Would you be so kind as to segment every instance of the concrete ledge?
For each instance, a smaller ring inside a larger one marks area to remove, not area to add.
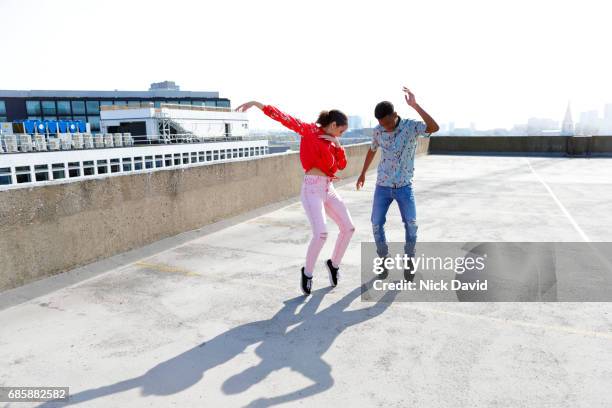
[[[460,153],[498,153],[509,154],[516,153],[579,156],[587,156],[593,154],[612,154],[612,136],[573,137],[565,136],[514,136],[510,137],[498,136],[433,136],[430,141],[429,154]]]
[[[11,190],[2,193],[0,204],[0,291],[12,288],[113,256],[184,232],[193,230],[275,203],[299,196],[303,174],[297,151],[248,160],[166,170],[70,183]],[[360,173],[369,143],[346,147],[348,167],[337,175],[341,178],[350,178]],[[418,151],[422,154],[427,152],[427,139],[420,139]],[[378,164],[379,153],[372,164],[371,170]]]

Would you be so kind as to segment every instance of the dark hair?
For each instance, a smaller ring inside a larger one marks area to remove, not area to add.
[[[322,127],[325,127],[335,121],[337,126],[343,126],[347,125],[348,121],[347,116],[342,112],[338,110],[332,110],[328,111],[322,111],[319,116],[316,122],[318,124]]]
[[[393,113],[394,111],[394,107],[392,103],[388,101],[385,101],[378,103],[375,108],[374,114],[377,120],[378,119],[379,120]]]

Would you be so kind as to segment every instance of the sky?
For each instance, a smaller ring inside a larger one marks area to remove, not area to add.
[[[86,0],[0,0],[1,53],[0,89],[146,90],[153,81],[174,80],[183,90],[220,92],[220,96],[230,98],[234,107],[250,99],[272,104],[304,120],[315,121],[319,110],[337,108],[351,115],[361,115],[366,125],[373,121],[373,108],[380,100],[391,100],[402,117],[419,117],[404,103],[401,90],[404,84],[413,91],[420,105],[441,124],[454,121],[456,127],[467,127],[473,121],[479,129],[510,126],[536,116],[561,120],[570,100],[575,122],[581,111],[603,108],[604,103],[612,103],[612,58],[607,1],[488,0],[354,1],[327,0],[289,1]],[[256,110],[249,114],[252,128],[276,128],[276,124]]]

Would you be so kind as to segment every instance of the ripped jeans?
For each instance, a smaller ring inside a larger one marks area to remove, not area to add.
[[[387,212],[393,200],[397,201],[405,231],[405,243],[404,250],[406,255],[410,257],[414,256],[417,237],[416,207],[411,183],[405,186],[397,188],[376,185],[375,189],[371,219],[373,230],[374,239],[376,244],[378,257],[383,257],[388,255],[388,247],[385,235],[384,225],[385,225]]]
[[[339,266],[355,229],[350,214],[341,198],[337,193],[330,178],[326,176],[312,175],[305,175],[301,191],[301,201],[311,226],[313,235],[308,248],[304,270],[306,275],[311,275],[320,252],[327,238],[326,214],[339,226],[339,233],[331,259],[332,263]]]

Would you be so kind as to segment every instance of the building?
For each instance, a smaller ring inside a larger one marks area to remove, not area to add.
[[[218,92],[203,92],[181,91],[178,85],[171,81],[151,84],[149,91],[81,91],[59,90],[0,90],[0,122],[11,122],[23,120],[77,120],[89,123],[92,132],[100,131],[100,114],[101,106],[127,106],[140,107],[143,102],[147,107],[151,102],[156,107],[160,107],[162,103],[178,104],[192,106],[200,106],[230,108],[230,100],[226,98],[220,98]]]
[[[581,112],[580,117],[579,126],[580,130],[579,134],[584,136],[597,135],[599,132],[599,127],[600,123],[599,114],[597,110],[589,110],[591,111]]]
[[[563,136],[573,136],[574,134],[574,126],[572,118],[570,105],[569,102],[568,103],[564,119],[562,123],[560,135]]]
[[[605,135],[612,135],[612,104],[606,104],[604,107],[604,116],[601,124],[600,133],[598,134]]]
[[[361,129],[363,128],[362,119],[360,116],[348,116],[348,128],[351,129]]]
[[[527,135],[532,136],[537,136],[544,135],[545,131],[554,130],[559,130],[559,125],[557,121],[551,119],[545,118],[541,118],[533,117],[528,119],[526,131]]]
[[[0,91],[0,110],[3,122],[0,126],[0,191],[15,188],[28,188],[56,183],[78,182],[92,178],[104,178],[136,173],[171,170],[180,168],[213,164],[227,161],[255,159],[270,153],[268,140],[250,138],[247,113],[232,111],[229,99],[219,97],[218,92],[181,92],[175,83],[152,84],[150,91]]]
[[[146,143],[157,142],[170,143],[185,139],[189,141],[200,140],[213,140],[221,138],[226,141],[230,139],[241,139],[249,135],[248,118],[246,113],[233,111],[229,108],[172,104],[162,103],[160,107],[156,108],[153,103],[141,102],[141,106],[101,106],[101,132],[105,134],[124,133],[130,133],[135,139],[136,143],[142,142]]]

